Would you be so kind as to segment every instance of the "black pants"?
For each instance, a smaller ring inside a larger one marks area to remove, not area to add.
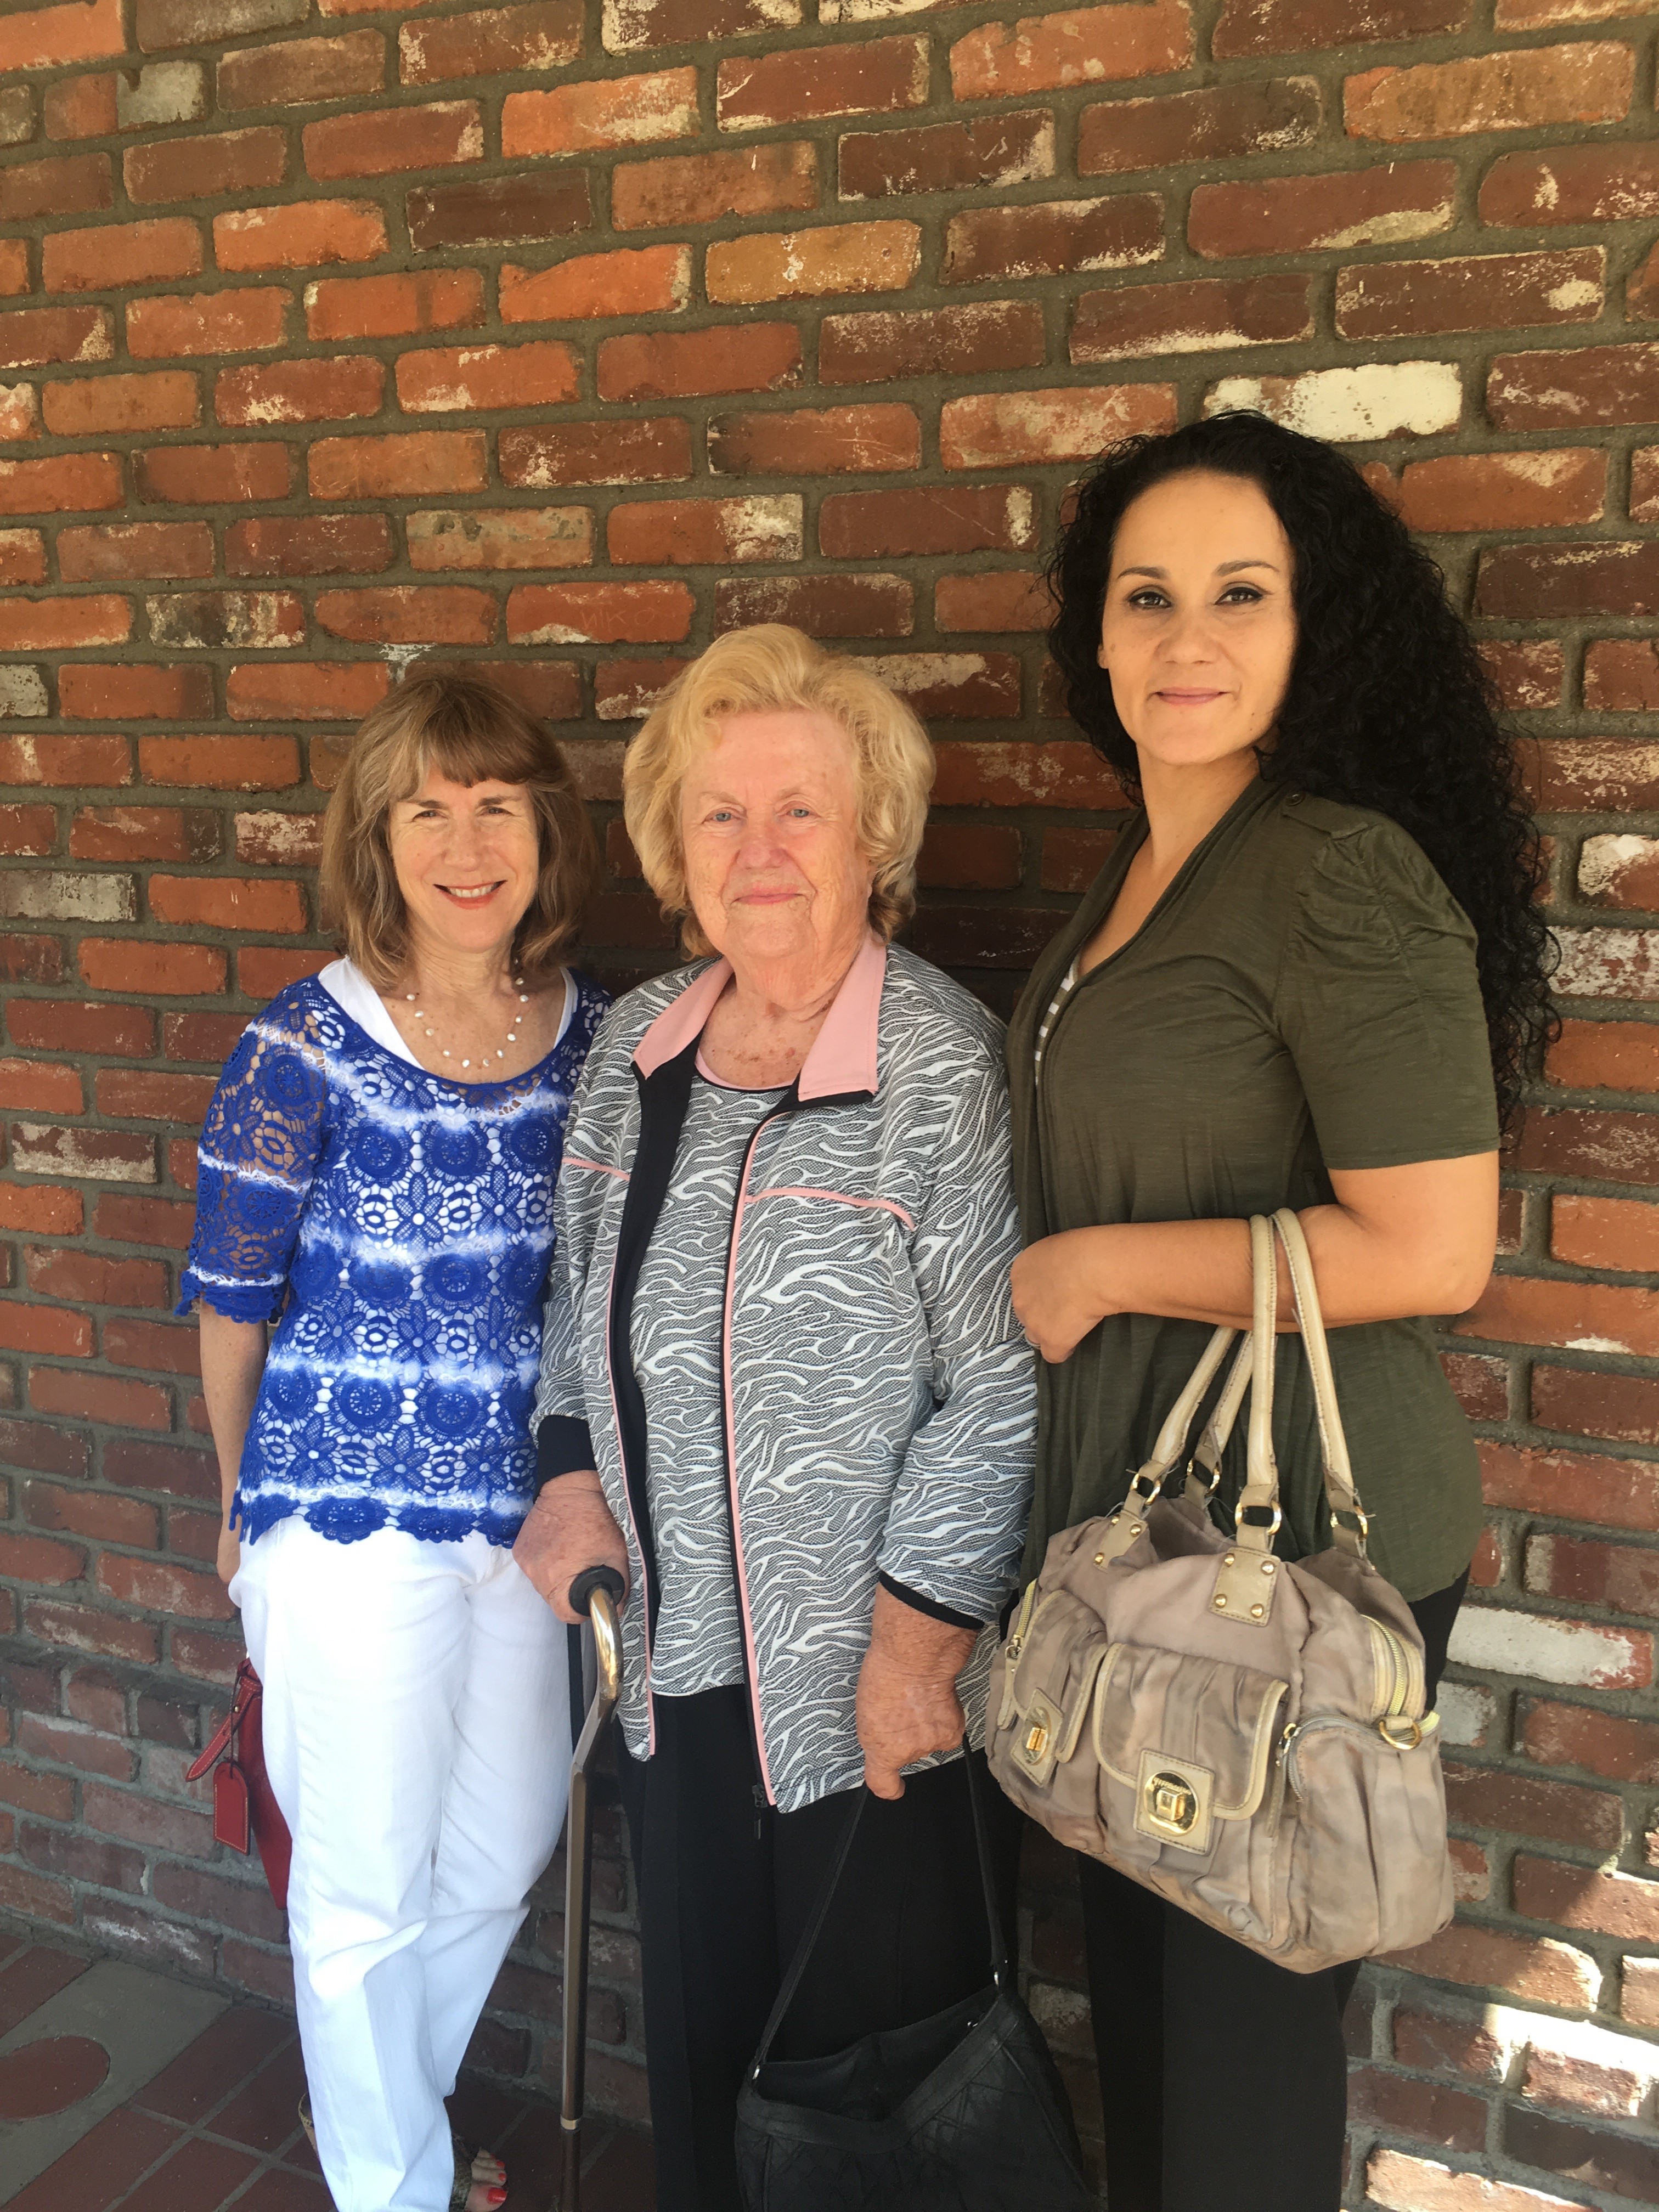
[[[1078,1855],[1088,1972],[1103,2106],[1108,2191],[1111,2212],[1336,2212],[1341,2197],[1347,2072],[1341,2017],[1358,1975],[1357,1966],[1302,1976],[1266,1960],[1097,1862]],[[1410,1607],[1425,1638],[1430,1704],[1444,1666],[1451,1626],[1467,1585],[1468,1577]]]
[[[617,1756],[640,1894],[644,2018],[659,2212],[735,2212],[738,2203],[733,2149],[736,2097],[787,1967],[819,1894],[854,1805],[847,1792],[787,1814],[769,1809],[757,1785],[745,1692],[735,1687],[657,1701],[657,1750],[647,1763]],[[989,1943],[964,1773],[957,1761],[908,1779],[902,1799],[869,1802],[830,1918],[774,2051],[780,2058],[826,2056],[872,2032],[907,2025],[955,2003],[989,1983]],[[983,1796],[1011,1948],[1021,1820],[988,1778]]]

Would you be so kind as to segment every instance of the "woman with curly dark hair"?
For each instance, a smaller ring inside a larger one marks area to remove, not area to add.
[[[1113,1509],[1215,1325],[1249,1326],[1250,1214],[1296,1206],[1311,1247],[1374,1561],[1410,1603],[1425,1639],[1431,1702],[1482,1521],[1476,1450],[1422,1317],[1466,1310],[1487,1280],[1495,1249],[1499,1130],[1549,1020],[1536,843],[1474,648],[1435,567],[1345,457],[1255,415],[1233,413],[1113,448],[1083,484],[1051,570],[1057,611],[1049,635],[1073,714],[1139,805],[1077,913],[1041,959],[1010,1032],[1017,1173],[1028,1246],[1013,1269],[1016,1311],[1042,1357],[1039,1470],[1024,1578],[1035,1573],[1051,1534]],[[1292,1974],[1090,1859],[1079,1858],[1114,2212],[1334,2212],[1340,2194],[1346,2077],[1340,2018],[1356,1971]],[[1290,1558],[1328,1545],[1312,1394],[1302,1362],[1288,1360],[1273,1413]],[[1243,1441],[1229,1447],[1220,1496],[1237,1498]],[[1286,1279],[1279,1325],[1295,1327]]]

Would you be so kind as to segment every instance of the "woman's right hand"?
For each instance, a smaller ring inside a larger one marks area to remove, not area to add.
[[[627,1585],[630,1576],[624,1536],[606,1504],[598,1473],[580,1469],[560,1475],[544,1487],[524,1522],[514,1547],[514,1559],[560,1620],[574,1626],[583,1619],[568,1604],[571,1582],[586,1568],[603,1565],[616,1568]]]

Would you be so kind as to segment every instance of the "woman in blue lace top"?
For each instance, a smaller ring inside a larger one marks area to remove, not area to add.
[[[361,727],[325,820],[322,888],[349,956],[284,991],[251,1024],[225,1069],[203,1127],[198,1219],[182,1281],[181,1310],[199,1300],[204,1387],[225,1494],[219,1558],[264,1686],[264,1742],[273,1789],[295,1838],[288,1909],[309,2104],[303,2107],[338,2212],[489,2212],[506,2194],[500,2162],[453,2141],[442,2102],[562,1820],[569,1743],[564,1633],[511,1556],[534,1486],[530,1431],[564,1123],[605,995],[562,965],[595,871],[592,835],[560,752],[547,732],[491,685],[451,673],[405,682]]]

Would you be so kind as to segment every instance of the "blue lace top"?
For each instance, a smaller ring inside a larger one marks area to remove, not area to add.
[[[608,996],[577,977],[577,1004],[554,1051],[528,1073],[501,1084],[457,1085],[394,1054],[359,1025],[313,978],[290,986],[252,1020],[224,1069],[203,1127],[197,1220],[181,1281],[180,1313],[198,1297],[237,1321],[278,1320],[243,1451],[238,1495],[244,1541],[297,1512],[324,1535],[349,1542],[388,1524],[433,1542],[456,1540],[474,1530],[510,1546],[529,1504],[535,1455],[527,1425],[538,1370],[542,1295],[554,1242],[553,1194],[573,1091]]]

